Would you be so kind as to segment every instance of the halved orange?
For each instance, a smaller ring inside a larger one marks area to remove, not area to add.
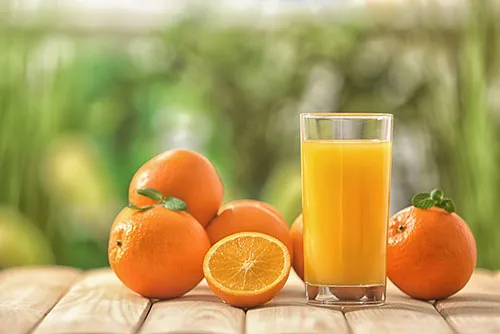
[[[242,232],[225,237],[213,245],[205,256],[203,267],[204,274],[208,284],[213,292],[224,301],[234,306],[248,308],[264,304],[276,296],[286,283],[291,267],[290,255],[286,246],[276,238],[261,233],[251,232]]]

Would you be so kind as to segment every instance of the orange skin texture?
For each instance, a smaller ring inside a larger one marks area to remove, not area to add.
[[[258,232],[263,233],[278,239],[286,245],[292,257],[293,251],[293,247],[287,223],[280,214],[279,216],[275,213],[276,209],[271,210],[268,208],[269,204],[253,200],[237,200],[227,204],[220,208],[219,213],[210,223],[206,228],[209,239],[212,245],[223,238],[236,233],[243,232]]]
[[[293,248],[293,267],[298,276],[304,281],[304,266],[303,243],[303,223],[302,214],[300,214],[295,220],[291,227],[290,232],[290,236],[292,240]]]
[[[442,209],[436,207],[426,210],[419,209],[411,206],[396,213],[389,221],[388,256],[388,277],[396,286],[411,297],[424,300],[436,300],[446,298],[454,294],[464,287],[470,278],[476,265],[477,253],[475,239],[469,227],[461,217],[454,213],[449,213]],[[398,226],[402,226],[402,231],[398,231]]]
[[[187,205],[189,213],[202,225],[206,226],[212,218],[216,216],[218,210],[222,203],[224,192],[223,185],[215,168],[209,160],[197,152],[181,149],[177,149],[164,152],[154,157],[143,165],[135,174],[129,186],[129,202],[139,206],[153,205],[155,201],[136,193],[136,189],[151,188],[158,190],[165,196],[173,196],[182,199]]]
[[[288,228],[288,224],[287,224],[285,219],[282,215],[275,207],[268,203],[256,200],[250,199],[238,199],[240,200],[235,200],[230,203],[227,204],[219,209],[219,213],[223,211],[228,208],[229,205],[234,206],[242,205],[244,204],[252,206],[258,206],[263,207],[277,216],[283,224]]]
[[[235,206],[245,205],[252,206],[257,206],[262,207],[270,211],[277,216],[284,225],[288,228],[288,224],[287,224],[285,219],[279,211],[274,207],[270,204],[265,202],[260,201],[251,199],[239,199],[231,202],[227,204],[220,208],[218,213],[220,213],[225,210],[230,206],[234,207]]]
[[[111,228],[108,250],[108,256],[111,267],[117,276],[127,287],[145,297],[163,299],[181,296],[195,287],[203,279],[203,259],[210,246],[208,238],[202,226],[188,213],[179,211],[172,211],[163,207],[155,207],[149,210],[141,211],[125,208],[118,214]]]

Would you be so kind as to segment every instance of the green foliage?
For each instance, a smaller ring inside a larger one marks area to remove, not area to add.
[[[444,197],[444,192],[438,189],[434,189],[429,193],[417,193],[413,196],[411,201],[412,205],[417,208],[424,209],[429,209],[435,206],[443,209],[450,213],[457,211],[455,205],[452,199]]]
[[[115,215],[127,202],[128,184],[137,167],[157,153],[172,147],[183,146],[205,153],[217,166],[226,187],[226,200],[241,197],[264,199],[276,205],[291,221],[300,210],[300,178],[298,112],[309,111],[374,111],[395,113],[395,142],[416,133],[424,137],[426,151],[415,143],[414,152],[423,152],[425,170],[413,181],[414,173],[403,161],[405,147],[395,152],[393,170],[408,204],[412,193],[430,185],[436,173],[440,187],[455,200],[460,215],[469,223],[477,239],[480,267],[499,268],[500,230],[496,223],[496,209],[500,199],[498,129],[498,104],[494,93],[500,81],[500,41],[497,15],[481,2],[474,6],[463,26],[443,27],[425,20],[411,28],[402,28],[386,22],[379,25],[332,22],[327,24],[302,17],[293,17],[272,28],[216,24],[202,17],[192,17],[170,25],[161,32],[144,36],[55,34],[48,25],[38,31],[0,32],[0,185],[0,203],[23,213],[50,243],[56,262],[86,268],[106,264],[107,233]]]

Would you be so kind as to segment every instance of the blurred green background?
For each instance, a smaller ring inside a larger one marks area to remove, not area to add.
[[[286,10],[257,7],[252,11],[216,11],[211,4],[193,6],[179,14],[138,21],[135,16],[121,17],[116,11],[102,17],[73,9],[74,19],[58,7],[26,12],[6,2],[0,8],[0,267],[38,263],[55,263],[87,268],[107,265],[107,235],[115,214],[126,204],[128,183],[137,168],[155,154],[174,147],[191,148],[208,156],[218,168],[226,188],[226,201],[237,198],[253,198],[268,201],[279,209],[291,223],[300,210],[300,171],[298,113],[312,111],[363,111],[386,112],[395,114],[394,158],[391,209],[392,213],[408,205],[413,192],[439,187],[456,202],[459,214],[469,223],[478,243],[478,267],[500,268],[500,223],[497,216],[500,200],[499,164],[500,82],[500,9],[493,1],[396,3],[371,1],[357,6],[339,5],[328,10],[319,6]]]

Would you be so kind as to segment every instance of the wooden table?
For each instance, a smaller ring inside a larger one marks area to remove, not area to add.
[[[17,268],[0,271],[0,333],[14,334],[19,333],[180,333],[184,334],[205,333],[245,333],[249,334],[280,333],[415,333],[423,334],[440,333],[500,333],[500,272],[477,270],[468,285],[460,293],[449,299],[432,303],[410,299],[390,284],[388,288],[388,301],[384,306],[342,311],[309,306],[304,303],[304,285],[293,272],[282,293],[269,304],[246,312],[222,303],[212,293],[204,282],[184,297],[165,301],[151,301],[132,292],[123,286],[108,268],[84,272],[65,267],[41,267],[37,268]]]

